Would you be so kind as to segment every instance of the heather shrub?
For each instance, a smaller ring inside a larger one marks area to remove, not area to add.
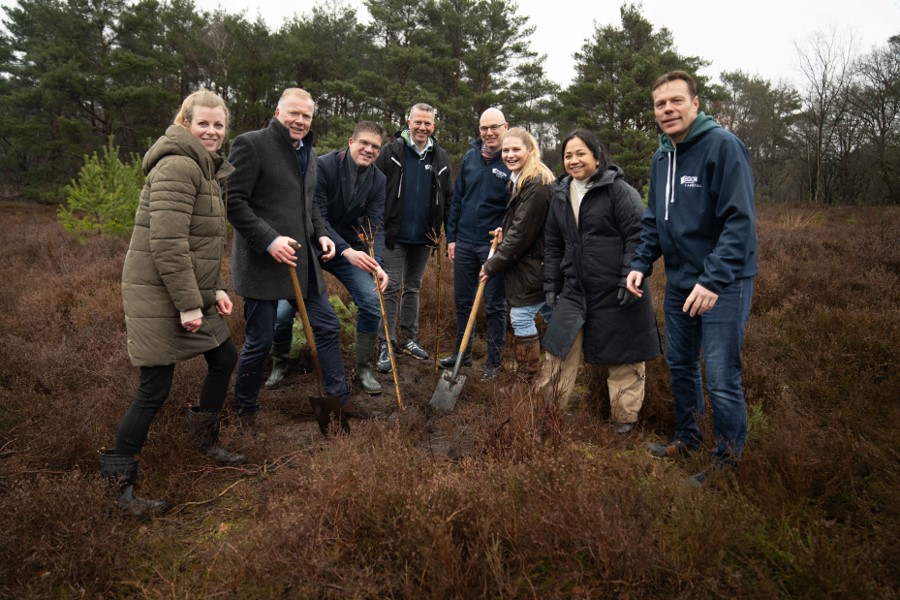
[[[171,395],[154,423],[140,459],[139,494],[170,500],[174,508],[161,518],[140,522],[118,517],[97,472],[97,450],[113,443],[117,423],[132,399],[139,373],[127,360],[119,284],[126,239],[98,235],[76,244],[48,207],[5,204],[0,246],[0,407],[0,597],[451,598],[896,598],[900,557],[900,436],[900,377],[894,363],[900,331],[900,210],[760,206],[760,268],[744,351],[744,378],[750,426],[746,451],[739,467],[700,490],[683,487],[685,477],[707,466],[714,439],[709,411],[701,420],[706,451],[671,462],[650,458],[641,444],[669,437],[674,426],[674,403],[663,357],[647,364],[647,394],[637,429],[630,437],[610,432],[605,368],[583,367],[570,415],[547,406],[515,380],[510,352],[499,380],[481,383],[477,375],[485,354],[483,318],[476,325],[475,359],[456,408],[448,414],[434,414],[427,407],[437,379],[432,363],[398,355],[398,374],[406,411],[397,409],[391,375],[378,375],[386,392],[368,398],[353,383],[352,329],[342,345],[353,398],[375,409],[379,419],[352,422],[352,435],[321,438],[306,397],[318,394],[315,373],[298,365],[282,388],[261,393],[258,437],[238,436],[229,398],[221,443],[248,456],[248,464],[222,468],[196,453],[188,437],[185,408],[196,401],[206,368],[201,356],[178,365]],[[420,338],[430,353],[437,345],[449,352],[455,330],[451,269],[444,269],[441,299],[432,264],[423,284]],[[649,283],[661,327],[664,274],[660,264]],[[243,342],[242,299],[235,298],[235,313],[227,319],[237,345]],[[349,303],[342,286],[326,277],[333,295]]]

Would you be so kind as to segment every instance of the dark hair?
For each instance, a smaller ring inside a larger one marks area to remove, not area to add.
[[[566,148],[567,144],[574,138],[579,138],[591,152],[594,156],[598,164],[598,171],[602,172],[606,170],[610,163],[609,157],[607,152],[597,137],[590,131],[583,129],[577,129],[569,133],[563,141],[561,145],[561,158],[564,165]]]
[[[672,81],[683,80],[687,85],[691,99],[697,96],[696,82],[692,76],[686,72],[681,70],[675,70],[666,73],[657,78],[652,87],[651,91],[654,91],[662,85]]]
[[[370,121],[361,121],[356,124],[351,137],[355,138],[362,133],[370,133],[379,136],[382,140],[386,131],[377,123]]]

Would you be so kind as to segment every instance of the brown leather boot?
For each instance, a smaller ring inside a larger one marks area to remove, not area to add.
[[[534,384],[540,369],[540,343],[538,334],[528,336],[515,336],[515,356],[517,365],[516,374],[518,378],[529,384]]]

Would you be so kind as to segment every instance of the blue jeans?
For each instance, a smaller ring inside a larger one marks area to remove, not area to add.
[[[456,349],[459,349],[472,308],[479,283],[479,276],[482,265],[487,259],[490,246],[460,242],[456,244],[454,263],[454,292],[457,326]],[[506,313],[505,290],[502,277],[490,277],[487,282],[484,292],[484,303],[487,320],[487,365],[497,366],[501,364],[505,341]],[[471,350],[471,337],[467,350]]]
[[[542,302],[528,306],[510,307],[510,320],[513,331],[516,336],[521,337],[537,335],[538,331],[535,322],[535,315],[540,313],[545,322],[549,323],[553,308],[542,301]]]
[[[384,295],[385,311],[387,316],[388,328],[392,341],[397,342],[395,329],[397,318],[398,296],[400,296],[399,313],[401,340],[418,340],[419,324],[419,306],[420,290],[431,249],[427,244],[403,244],[398,242],[393,249],[385,248],[384,261],[384,268],[390,279]],[[384,334],[382,329],[379,329],[379,339],[383,341]]]
[[[238,361],[237,375],[234,388],[235,404],[240,413],[258,411],[258,397],[263,375],[263,366],[273,342],[278,301],[244,298],[245,342]],[[323,373],[325,395],[339,395],[345,402],[349,395],[340,347],[340,323],[329,302],[327,291],[317,295],[311,293],[305,302],[313,332]],[[291,308],[295,310],[294,301],[289,301]]]
[[[339,256],[327,262],[322,263],[322,268],[333,275],[344,285],[358,309],[356,329],[357,333],[372,334],[378,332],[381,319],[380,304],[374,281],[373,274],[354,266],[343,257]]]
[[[277,305],[276,318],[273,335],[273,341],[275,344],[282,343],[284,344],[292,342],[293,334],[293,326],[294,320],[297,310],[293,303],[287,300],[279,300]]]
[[[713,411],[713,420],[717,443],[715,454],[718,459],[726,461],[737,459],[741,454],[747,434],[747,416],[745,399],[742,387],[742,368],[741,353],[746,322],[749,316],[754,284],[753,277],[735,280],[720,293],[713,309],[701,316],[691,317],[681,309],[691,290],[681,290],[667,284],[664,307],[666,328],[666,356],[671,375],[676,408],[676,422],[675,439],[683,441],[693,448],[699,447],[702,436],[695,417],[704,413],[703,387],[700,364],[701,349],[704,358],[707,387]]]

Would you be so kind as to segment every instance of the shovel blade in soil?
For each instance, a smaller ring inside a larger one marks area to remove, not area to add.
[[[322,435],[326,436],[328,435],[332,414],[340,422],[342,427],[349,431],[349,426],[342,417],[341,404],[341,398],[338,396],[330,396],[318,397],[310,396],[309,399],[316,420]]]
[[[445,371],[438,381],[436,388],[430,401],[430,406],[439,411],[447,412],[453,410],[459,398],[466,379],[465,375],[460,374],[454,379],[449,371]]]

